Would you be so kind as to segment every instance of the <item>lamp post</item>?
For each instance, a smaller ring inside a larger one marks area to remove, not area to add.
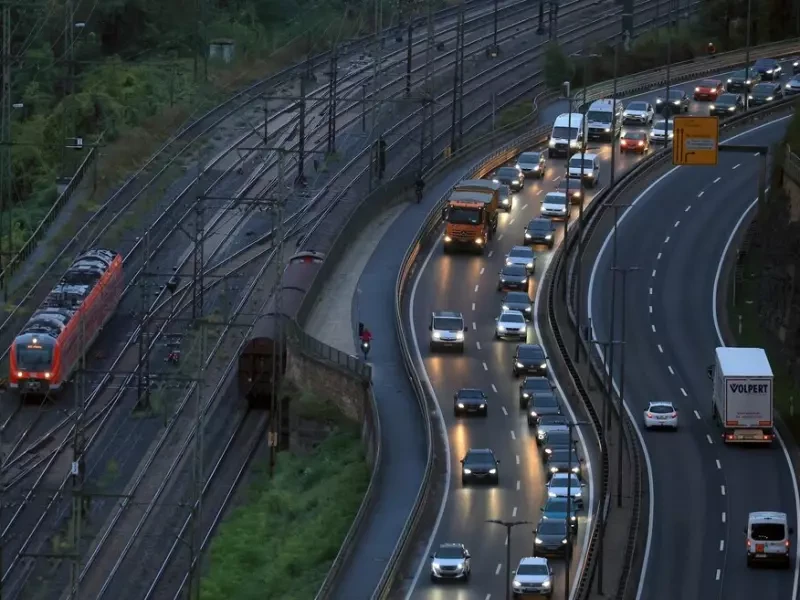
[[[612,242],[612,271],[617,268],[618,245],[617,241],[618,237],[619,210],[622,208],[629,208],[631,204],[613,204],[614,214],[614,222]],[[609,338],[613,340],[615,335],[616,313],[616,279],[612,276],[612,284],[610,308],[610,327]],[[607,365],[610,375],[608,395],[609,401],[612,397],[613,385],[614,361],[615,353],[612,347],[609,352]],[[610,428],[610,410],[609,410],[606,426]]]
[[[494,0],[493,19],[493,41],[492,46],[489,53],[490,57],[494,58],[499,54],[498,37],[498,20],[499,0]]]
[[[539,0],[538,16],[538,20],[537,33],[539,35],[543,34],[544,30],[543,22],[544,16],[544,0]]]
[[[746,19],[746,37],[745,60],[745,108],[749,108],[750,87],[749,83],[750,79],[749,72],[750,74],[750,39],[752,26],[751,17],[751,0],[748,0],[747,4]]]
[[[506,550],[506,575],[507,579],[506,586],[506,600],[510,600],[511,594],[511,587],[512,585],[510,576],[511,550],[511,530],[515,527],[521,525],[530,524],[530,522],[522,520],[516,521],[506,521],[495,519],[491,519],[486,521],[488,523],[496,524],[506,528],[507,539]]]

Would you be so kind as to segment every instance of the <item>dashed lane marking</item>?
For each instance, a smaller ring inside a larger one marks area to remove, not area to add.
[[[723,485],[721,485],[721,495],[725,496],[726,494],[725,486]]]
[[[653,289],[651,286],[649,289],[649,294],[652,295],[653,295]]]
[[[508,416],[508,412],[504,405],[503,407],[502,405],[501,409],[504,415],[507,416]]]
[[[486,363],[487,362],[483,362],[482,364],[485,371],[488,371],[488,367]]]
[[[501,234],[498,235],[497,239],[498,241],[502,240],[503,236],[502,232]]]
[[[665,244],[669,242],[670,240],[670,236],[666,236],[665,240],[664,241]]]
[[[493,250],[490,250],[487,256],[489,258],[491,258],[493,254]]]
[[[724,549],[724,540],[720,540],[719,549],[722,552]]]
[[[664,353],[663,347],[659,344],[657,346],[660,353]]]
[[[519,491],[521,487],[521,481],[519,480],[517,480],[516,485],[516,490]]]
[[[711,434],[706,434],[707,440],[709,444],[713,444],[713,441],[710,435]]]
[[[655,325],[651,324],[651,328],[653,333],[656,333],[656,330]]]
[[[662,254],[660,251],[657,256],[657,260],[660,260],[662,256]],[[653,272],[653,276],[655,276],[655,269]]]
[[[474,332],[475,330],[476,332],[477,328],[476,322],[472,322],[472,326]]]
[[[732,170],[734,170],[738,168],[739,168],[740,164],[740,163],[732,167]]]
[[[528,205],[527,203],[523,205],[522,205],[521,209],[523,210],[527,209]]]
[[[476,305],[473,301],[472,306],[472,310],[475,311],[476,309]]]
[[[687,212],[691,209],[691,205],[689,205],[685,208],[685,212]]]
[[[476,342],[477,349],[480,350],[481,350],[481,347],[480,342]]]
[[[676,228],[679,226],[680,222],[680,220],[677,220],[674,225],[675,229]]]
[[[485,270],[485,269],[486,268],[482,267],[479,274],[482,275],[484,274]]]
[[[697,410],[696,409],[693,411],[695,415],[698,420],[701,420],[701,416]]]
[[[518,465],[520,464],[520,456],[517,454],[515,458],[517,466]]]
[[[713,183],[715,183],[715,184],[719,182],[720,180],[721,182],[721,177],[717,177],[714,181]]]
[[[479,289],[479,285],[475,285],[474,292],[477,293]]]
[[[704,195],[704,191],[702,191],[698,193],[698,198],[703,196]]]
[[[675,375],[675,373],[671,365],[668,365],[668,369],[671,375]]]
[[[512,440],[516,440],[516,436],[514,431],[512,429],[510,432]]]
[[[688,394],[685,389],[681,387],[680,389],[684,397],[688,397]]]
[[[496,393],[498,393],[498,391],[495,385],[496,384],[491,384],[492,390]]]
[[[716,465],[718,470],[720,470],[722,469],[720,460],[718,459],[716,459]]]
[[[509,221],[508,225],[513,225],[513,224],[515,220],[516,219],[512,218]]]
[[[721,572],[720,569],[717,569],[716,572],[715,580],[718,581],[719,581],[721,576]]]
[[[652,314],[653,312],[653,308],[651,304],[649,307],[649,313]]]
[[[517,515],[517,507],[513,507],[512,514],[512,518],[515,518]]]
[[[653,268],[652,275],[650,276],[655,277],[656,275],[656,270],[654,269]],[[660,253],[659,256],[660,258]]]
[[[722,523],[726,523],[727,518],[726,513],[727,512],[722,512]]]
[[[502,564],[500,563],[499,562],[496,568],[495,575],[499,575],[500,572],[502,568]]]

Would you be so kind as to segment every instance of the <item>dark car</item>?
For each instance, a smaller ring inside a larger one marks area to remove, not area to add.
[[[519,405],[521,409],[525,409],[534,392],[541,392],[552,393],[553,386],[547,377],[534,376],[530,376],[524,378],[519,388]]]
[[[578,529],[578,508],[575,502],[570,503],[569,510],[567,504],[567,498],[557,497],[548,498],[545,505],[540,509],[542,512],[542,518],[546,520],[567,520],[568,512],[572,514],[569,515],[570,528],[573,534],[577,533]]]
[[[462,485],[472,481],[486,482],[495,484],[499,483],[499,475],[498,468],[499,462],[491,449],[469,449],[465,457],[460,461],[462,465]]]
[[[643,154],[647,153],[650,148],[650,142],[646,131],[624,131],[620,137],[620,152],[622,153],[633,152]]]
[[[759,106],[783,98],[783,91],[779,83],[767,82],[754,86],[749,96],[749,104],[752,106]]]
[[[516,310],[522,312],[527,321],[532,319],[532,303],[530,298],[526,292],[511,291],[506,293],[502,301],[502,311]]]
[[[543,217],[537,217],[530,221],[524,230],[524,244],[528,245],[533,244],[543,244],[552,249],[554,245],[555,237],[556,225],[551,219]]]
[[[570,530],[569,526],[566,520],[547,519],[542,518],[534,531],[534,539],[533,556],[566,556],[569,542]]]
[[[680,89],[670,89],[668,93],[668,103],[665,98],[665,94],[662,93],[662,95],[656,99],[656,110],[659,112],[664,112],[669,107],[670,114],[679,113],[685,113],[689,111],[690,100],[686,92]]]
[[[536,443],[540,445],[545,442],[548,434],[553,431],[564,431],[568,432],[569,422],[570,422],[567,416],[562,414],[556,414],[552,415],[544,415],[540,416],[535,426]]]
[[[560,449],[574,448],[576,442],[570,434],[569,431],[555,430],[548,433],[542,445],[542,450],[545,455],[549,455]]]
[[[528,289],[528,271],[526,267],[522,265],[512,265],[505,265],[499,273],[499,277],[497,287],[498,291],[514,289],[524,291]]]
[[[585,194],[585,187],[581,185],[581,180],[578,178],[563,178],[559,183],[556,189],[556,191],[563,193],[569,198],[571,204],[581,204]]]
[[[583,477],[583,459],[578,455],[577,450],[573,448],[572,453],[565,449],[557,449],[547,456],[545,467],[549,477],[556,473],[563,473],[572,472],[582,479]]]
[[[752,68],[760,76],[762,81],[772,81],[780,79],[782,72],[782,68],[780,64],[777,60],[769,58],[757,59]]]
[[[523,189],[524,181],[524,175],[522,171],[516,167],[501,167],[493,174],[493,181],[501,184],[508,185],[512,191],[519,191]]]
[[[740,93],[749,92],[753,86],[757,84],[761,81],[761,76],[753,69],[748,70],[741,70],[733,73],[727,78],[726,87],[727,92],[733,92]]]
[[[744,103],[741,95],[727,93],[721,95],[717,100],[717,101],[709,106],[709,112],[711,116],[727,117],[736,114],[744,109]]]
[[[525,177],[535,177],[540,179],[544,179],[547,170],[546,163],[546,158],[543,152],[532,152],[523,152],[518,158],[516,166],[522,171]]]
[[[528,426],[533,426],[537,424],[540,417],[546,415],[550,415],[561,414],[561,407],[560,403],[555,395],[552,391],[543,391],[533,390],[526,406]]]
[[[714,101],[720,94],[724,93],[725,89],[721,80],[711,79],[713,80],[704,80],[698,83],[694,90],[693,98],[697,101],[700,100],[709,100]]]
[[[454,396],[454,415],[458,416],[462,414],[477,413],[486,416],[488,413],[488,399],[485,393],[481,389],[466,388],[458,391]]]
[[[508,212],[513,208],[513,197],[509,186],[500,184],[498,192],[500,200],[499,201],[500,207]]]
[[[539,376],[546,376],[548,372],[547,359],[546,354],[543,348],[540,344],[519,344],[516,349],[513,359],[512,373],[517,378],[521,373]]]

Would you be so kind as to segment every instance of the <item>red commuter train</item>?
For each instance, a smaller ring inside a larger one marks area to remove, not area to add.
[[[116,309],[124,289],[122,256],[114,251],[98,248],[89,250],[79,256],[66,272],[60,282],[48,295],[15,339],[10,349],[9,387],[23,394],[57,394],[69,379],[82,355],[90,346]]]

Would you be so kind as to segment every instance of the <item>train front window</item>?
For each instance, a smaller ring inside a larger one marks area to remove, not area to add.
[[[18,369],[22,371],[37,372],[50,370],[53,354],[52,348],[45,346],[33,347],[27,344],[17,344],[16,360]]]

